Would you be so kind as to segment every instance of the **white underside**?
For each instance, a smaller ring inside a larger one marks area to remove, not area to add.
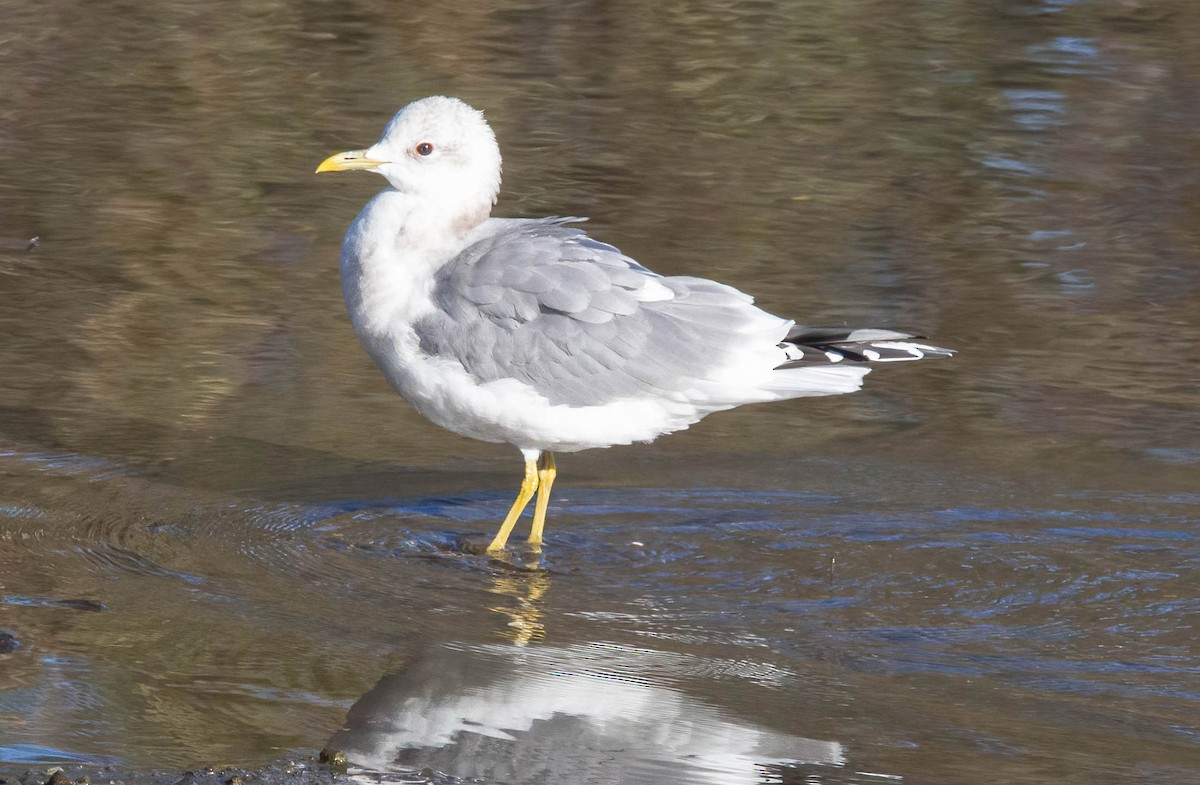
[[[414,351],[384,351],[388,361],[380,363],[393,386],[424,416],[444,428],[469,437],[490,442],[511,443],[524,450],[546,450],[566,452],[652,440],[658,436],[686,428],[708,414],[743,404],[794,397],[848,393],[859,389],[866,367],[812,368],[776,372],[796,385],[794,390],[730,387],[721,401],[656,398],[624,399],[603,405],[577,407],[550,403],[527,384],[510,378],[479,384],[456,361],[430,357]]]
[[[397,209],[388,203],[404,195],[386,191],[368,203],[348,233],[342,255],[342,281],[351,319],[364,345],[395,389],[429,420],[453,432],[484,441],[512,444],[528,452],[543,450],[566,452],[645,441],[685,428],[710,413],[747,403],[854,392],[869,369],[864,366],[818,366],[777,371],[772,369],[787,359],[777,344],[792,323],[769,315],[746,302],[745,351],[729,368],[718,368],[685,390],[621,400],[599,406],[553,405],[529,385],[511,378],[480,384],[453,358],[433,357],[421,352],[411,325],[434,307],[430,299],[433,274],[441,260],[449,259],[488,229],[488,221],[453,248],[398,248],[394,238],[373,230],[385,224],[375,216]]]

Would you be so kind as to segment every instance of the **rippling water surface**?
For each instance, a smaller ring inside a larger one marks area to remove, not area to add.
[[[0,774],[73,760],[140,768],[257,762],[334,745],[362,769],[415,779],[473,778],[484,783],[1193,783],[1200,779],[1200,225],[1200,9],[1183,0],[1061,0],[702,4],[698,5],[351,3],[9,4],[0,55],[0,589]],[[326,154],[368,144],[399,105],[433,92],[458,95],[486,110],[507,156],[500,215],[588,214],[590,231],[663,273],[711,275],[755,294],[763,307],[805,322],[913,328],[961,351],[953,361],[881,369],[857,396],[743,408],[651,445],[562,456],[543,564],[520,552],[502,562],[471,554],[463,542],[492,533],[520,479],[516,451],[467,441],[429,426],[388,390],[351,333],[337,287],[336,252],[344,229],[378,180],[311,176]]]

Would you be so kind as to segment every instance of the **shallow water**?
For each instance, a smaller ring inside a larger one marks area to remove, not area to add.
[[[148,767],[261,762],[334,743],[364,767],[507,782],[1194,783],[1200,776],[1200,349],[1200,38],[1200,10],[1183,1],[930,2],[912,5],[848,2],[694,7],[570,4],[157,4],[122,11],[82,2],[7,7],[0,68],[0,539],[0,729],[0,773],[69,759]],[[370,143],[394,108],[428,93],[457,94],[487,111],[507,157],[500,215],[591,215],[590,231],[661,272],[715,276],[754,294],[765,308],[808,322],[914,328],[961,352],[953,361],[881,369],[857,396],[743,408],[651,445],[561,456],[542,570],[468,554],[462,541],[492,533],[520,479],[517,452],[440,432],[394,397],[357,345],[340,301],[335,262],[343,228],[379,183],[368,176],[312,177],[326,154]]]

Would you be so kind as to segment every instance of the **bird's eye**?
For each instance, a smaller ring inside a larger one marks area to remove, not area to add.
[[[431,154],[434,148],[432,144],[427,142],[423,142],[416,145],[415,150],[420,156],[427,156]]]

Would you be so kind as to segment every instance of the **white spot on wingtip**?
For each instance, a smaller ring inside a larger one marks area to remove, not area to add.
[[[911,359],[923,359],[926,355],[926,350],[934,350],[936,347],[916,343],[895,341],[885,342],[879,341],[874,344],[881,348],[895,349],[909,353],[911,358],[889,358],[897,361],[901,361]]]
[[[671,289],[654,278],[648,278],[640,289],[636,290],[632,293],[636,300],[643,302],[656,302],[674,299],[675,295]]]
[[[828,360],[832,363],[837,363],[843,361],[845,358],[843,354],[837,352],[831,351],[826,351],[825,354]]]

